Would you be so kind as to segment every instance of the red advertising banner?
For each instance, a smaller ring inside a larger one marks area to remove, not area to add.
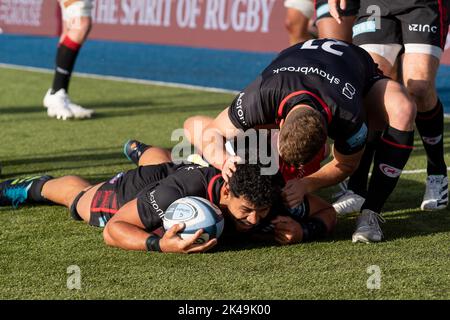
[[[285,9],[282,0],[95,0],[92,15],[95,25],[89,38],[129,42],[137,42],[223,49],[230,49],[265,52],[272,52],[280,50],[287,46],[288,40],[284,27]],[[0,0],[0,32],[39,35],[56,35],[59,29],[60,10],[57,0]],[[444,54],[442,62],[450,65],[450,47]]]
[[[97,0],[93,16],[96,24],[93,33],[94,38],[115,40],[132,41],[225,49],[232,49],[258,51],[279,51],[287,45],[288,39],[284,26],[285,11],[283,1],[277,0]]]
[[[1,33],[29,34],[32,35],[56,35],[59,25],[58,21],[57,8],[58,5],[56,0],[0,0],[0,29]]]
[[[284,27],[284,16],[285,12],[283,1],[277,0],[95,0],[92,14],[94,25],[90,38],[95,39],[177,45],[196,47],[258,51],[277,51],[286,46],[288,39]],[[59,8],[57,0],[0,0],[0,28],[5,33],[13,33],[37,35],[56,35],[59,26],[57,15]]]

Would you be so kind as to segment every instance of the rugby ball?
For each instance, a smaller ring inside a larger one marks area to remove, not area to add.
[[[174,224],[185,223],[185,229],[181,232],[179,234],[181,238],[186,239],[192,237],[195,232],[200,229],[204,230],[203,234],[196,240],[196,243],[204,243],[214,238],[219,238],[222,233],[224,225],[224,219],[222,213],[218,207],[205,199],[198,197],[191,196],[179,199],[178,199],[169,206],[166,211],[163,218],[163,225],[165,230],[170,229]]]

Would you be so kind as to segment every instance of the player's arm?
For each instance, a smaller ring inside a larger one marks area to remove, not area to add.
[[[165,232],[161,239],[154,233],[149,233],[146,230],[151,223],[152,218],[145,220],[146,227],[143,222],[142,215],[139,214],[138,203],[138,199],[134,199],[123,206],[106,225],[103,234],[105,242],[108,245],[128,250],[155,250],[151,243],[157,242],[161,252],[184,253],[192,253],[203,252],[208,250],[216,244],[217,240],[213,239],[204,244],[194,244],[195,240],[199,238],[202,233],[200,229],[190,240],[183,240],[177,233],[183,230],[184,225],[176,225]],[[182,196],[166,201],[171,203]],[[174,195],[173,189],[169,194]],[[148,239],[153,235],[154,239]],[[159,190],[162,191],[169,191],[167,190]]]
[[[225,146],[226,140],[237,136],[240,131],[231,121],[229,117],[229,108],[227,108],[218,115],[205,129],[202,136],[202,142],[201,146],[195,146],[200,149],[204,157],[211,165],[220,170],[222,169],[225,180],[232,174],[231,171],[235,171],[234,163],[238,161],[238,157],[228,155]]]
[[[313,192],[325,187],[333,186],[344,180],[352,174],[357,169],[365,148],[353,154],[347,155],[341,153],[333,146],[333,160],[328,163],[315,173],[301,179],[294,179],[287,182],[285,187],[283,190],[283,196],[286,206],[291,208],[301,203],[305,194]]]
[[[331,233],[335,227],[336,223],[336,212],[330,204],[318,197],[309,193],[305,198],[301,207],[301,211],[295,216],[285,214],[276,216],[271,222],[274,226],[274,234],[275,240],[280,244],[285,245],[309,241],[312,241],[323,238]]]

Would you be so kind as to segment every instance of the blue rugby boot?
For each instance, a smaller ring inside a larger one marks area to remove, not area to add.
[[[46,203],[47,201],[41,194],[42,188],[45,183],[54,178],[50,176],[45,175],[39,176],[28,177],[16,179],[7,180],[0,183],[0,206],[6,206],[11,205],[16,208],[23,203]]]
[[[129,140],[124,144],[123,151],[124,153],[127,158],[132,162],[137,165],[139,164],[139,160],[141,156],[147,149],[152,147],[136,140]]]

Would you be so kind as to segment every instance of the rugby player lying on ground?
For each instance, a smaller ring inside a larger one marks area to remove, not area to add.
[[[195,244],[195,240],[200,237],[202,230],[198,231],[191,240],[183,240],[176,234],[184,228],[182,224],[174,226],[165,233],[162,228],[162,218],[167,207],[176,200],[188,196],[197,196],[202,197],[217,205],[222,211],[226,220],[225,232],[232,230],[253,235],[264,231],[280,244],[289,244],[316,239],[324,236],[333,230],[336,222],[336,214],[332,206],[315,196],[307,195],[300,216],[287,216],[283,209],[272,206],[278,202],[281,190],[282,182],[278,175],[260,175],[260,165],[241,164],[237,166],[235,174],[226,184],[219,170],[212,167],[203,167],[193,164],[173,164],[166,155],[166,150],[150,147],[145,151],[149,164],[117,175],[108,181],[93,185],[78,176],[66,176],[59,178],[44,176],[4,181],[0,185],[0,206],[11,205],[15,207],[22,203],[52,203],[67,206],[74,220],[83,220],[93,226],[104,227],[103,237],[107,245],[129,250],[141,250],[186,253],[205,252],[217,244],[217,238],[202,244]]]

